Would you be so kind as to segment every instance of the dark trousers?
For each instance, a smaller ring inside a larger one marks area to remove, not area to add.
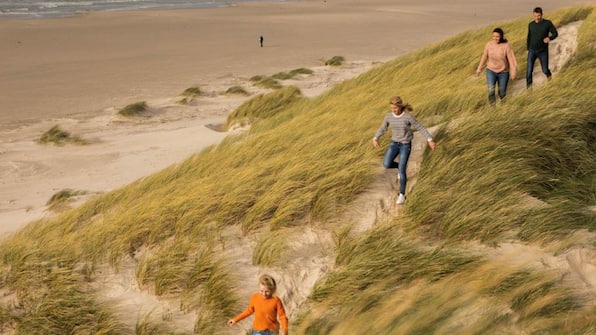
[[[552,74],[549,68],[549,58],[548,49],[538,51],[530,49],[528,52],[527,69],[526,78],[526,82],[528,87],[532,85],[533,80],[532,76],[536,60],[539,59],[541,64],[542,72],[547,76],[545,77],[550,78]]]

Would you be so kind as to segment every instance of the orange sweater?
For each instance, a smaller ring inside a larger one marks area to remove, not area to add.
[[[280,320],[282,329],[287,332],[288,328],[288,320],[281,300],[276,296],[266,299],[259,293],[254,293],[250,298],[248,307],[241,313],[233,319],[236,322],[240,321],[254,313],[255,315],[253,325],[253,329],[258,331],[269,330],[278,332],[280,326],[278,319]]]

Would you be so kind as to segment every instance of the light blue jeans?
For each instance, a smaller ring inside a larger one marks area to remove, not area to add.
[[[385,154],[383,162],[383,166],[388,169],[391,168],[397,168],[398,170],[399,177],[400,193],[405,195],[407,179],[406,169],[411,150],[411,143],[404,143],[396,142],[392,141]],[[395,158],[399,156],[398,162],[395,162]]]
[[[509,72],[503,72],[497,73],[491,70],[487,69],[486,71],[486,75],[488,87],[488,98],[490,103],[493,104],[496,102],[495,89],[497,82],[498,84],[498,94],[501,100],[505,98],[506,94],[507,87],[509,79]]]

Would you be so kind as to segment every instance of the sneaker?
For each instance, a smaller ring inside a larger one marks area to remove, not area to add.
[[[396,202],[396,204],[400,205],[405,203],[405,197],[404,195],[400,193],[397,197]]]

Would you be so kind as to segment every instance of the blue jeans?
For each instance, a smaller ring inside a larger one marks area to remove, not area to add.
[[[537,51],[530,49],[528,51],[527,69],[526,78],[526,82],[528,87],[532,85],[533,80],[532,76],[535,63],[537,59],[541,59],[540,60],[542,71],[546,76],[548,78],[550,78],[552,74],[549,68],[549,58],[548,49],[546,49],[541,51]]]
[[[278,333],[273,331],[267,330],[258,331],[256,330],[252,330],[252,335],[277,335]]]
[[[501,100],[505,98],[506,94],[507,87],[509,79],[509,72],[503,72],[497,73],[491,70],[487,69],[486,71],[486,75],[488,87],[488,98],[490,103],[492,104],[496,103],[495,88],[498,81],[498,94]]]
[[[396,142],[392,141],[385,154],[383,162],[383,166],[388,169],[391,168],[398,168],[400,189],[400,193],[405,195],[407,179],[406,169],[411,150],[411,143],[404,143]],[[395,158],[399,156],[398,162],[395,162]]]

